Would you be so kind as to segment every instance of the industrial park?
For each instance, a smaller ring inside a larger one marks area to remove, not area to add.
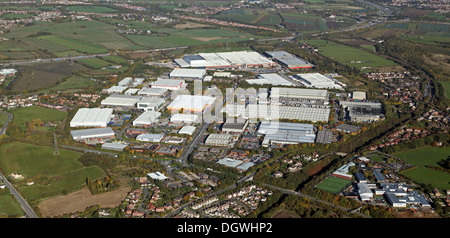
[[[132,220],[151,218],[163,223],[167,217],[184,223],[176,232],[215,234],[246,230],[244,218],[258,219],[258,234],[267,231],[269,223],[277,234],[284,224],[272,223],[272,218],[291,218],[295,223],[302,218],[327,218],[357,221],[375,217],[390,222],[394,218],[448,218],[450,214],[449,159],[450,102],[448,78],[448,9],[439,1],[426,5],[408,1],[345,0],[259,1],[145,1],[111,2],[85,0],[81,1],[0,2],[0,218],[128,218]],[[222,231],[206,222],[231,218],[236,226],[221,223]],[[288,232],[302,228],[286,222]]]

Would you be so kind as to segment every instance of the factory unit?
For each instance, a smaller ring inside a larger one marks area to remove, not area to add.
[[[307,87],[317,88],[338,89],[343,89],[343,87],[335,80],[327,77],[319,73],[305,73],[303,74],[298,74],[293,77],[297,78],[304,85]]]
[[[179,79],[162,79],[160,78],[150,84],[151,86],[151,88],[162,88],[170,90],[178,90],[184,88],[185,88],[186,84],[185,85],[185,80]]]
[[[206,74],[206,70],[204,69],[193,69],[179,68],[175,68],[169,75],[170,78],[177,79],[202,79]]]
[[[319,105],[328,104],[328,90],[318,89],[291,88],[272,87],[270,91],[270,101],[274,103],[287,104],[306,104],[304,105],[314,104]]]
[[[257,76],[257,79],[247,79],[246,81],[250,84],[255,84],[262,85],[266,84],[284,86],[295,86],[295,84],[291,82],[279,75],[274,73],[270,73],[272,74],[261,74]]]
[[[178,123],[195,124],[200,122],[200,119],[198,115],[192,114],[175,114],[170,117],[170,122],[173,123],[180,124]]]
[[[211,105],[214,103],[215,99],[214,97],[198,95],[178,95],[167,107],[167,109],[171,111],[178,110],[182,110],[194,112],[202,112],[206,107]]]
[[[102,109],[98,108],[80,108],[70,122],[70,127],[107,127],[107,125],[113,117],[113,109],[107,108]]]
[[[258,134],[264,135],[264,139],[261,146],[267,147],[273,143],[280,144],[287,144],[310,143],[314,143],[316,136],[316,130],[313,124],[295,123],[291,123],[272,121],[262,121],[260,125],[258,130]]]
[[[137,94],[142,96],[151,97],[164,97],[168,96],[169,92],[170,91],[166,88],[160,88],[144,87],[140,89]]]
[[[384,111],[381,103],[375,102],[368,102],[348,101],[340,101],[339,103],[343,108],[347,114],[347,118],[351,121],[358,122],[372,122],[382,120],[384,119]]]
[[[121,107],[134,107],[137,103],[142,97],[141,96],[125,95],[111,95],[103,100],[101,103],[102,106]]]
[[[147,127],[152,125],[153,123],[158,122],[159,118],[160,118],[161,114],[160,112],[152,111],[146,111],[139,115],[133,122],[133,126],[140,126]]]
[[[156,111],[160,106],[164,104],[165,100],[161,98],[153,97],[142,97],[137,103],[137,109],[140,109],[146,111]]]
[[[183,126],[178,132],[178,134],[182,134],[191,135],[191,137],[194,133],[196,129],[196,127],[192,126]]]
[[[308,62],[296,56],[285,51],[265,51],[264,54],[283,65],[289,68],[290,69],[304,69],[313,68],[315,65]]]
[[[271,60],[254,51],[235,51],[233,52],[205,53],[201,53],[194,55],[190,55],[186,56],[182,59],[178,59],[174,60],[180,67],[203,67],[207,69],[222,68],[234,68],[257,67],[270,67],[278,65]]]
[[[104,143],[104,140],[111,139],[115,138],[115,134],[113,130],[109,127],[104,127],[106,128],[98,128],[86,129],[69,131],[74,141],[81,141],[90,144]]]
[[[105,142],[102,146],[101,148],[107,150],[119,151],[123,151],[128,145],[127,143],[120,141],[116,142]]]
[[[205,141],[205,145],[212,146],[230,146],[231,140],[232,140],[232,136],[228,134],[210,134]]]
[[[163,134],[154,134],[144,133],[146,134],[141,134],[136,137],[136,139],[137,141],[150,142],[158,143],[161,142],[165,135]]]
[[[330,112],[330,108],[308,107],[297,107],[274,105],[260,105],[256,104],[240,105],[227,104],[221,111],[226,113],[229,118],[233,117],[254,120],[258,119],[273,120],[283,119],[316,122],[320,121],[327,122],[329,118]]]
[[[244,132],[248,125],[248,121],[246,120],[241,121],[243,122],[238,122],[231,119],[232,120],[227,120],[222,126],[221,130],[225,133],[244,133]]]
[[[111,86],[111,87],[107,89],[103,89],[102,92],[102,93],[113,94],[119,94],[126,90],[129,87],[125,86]]]

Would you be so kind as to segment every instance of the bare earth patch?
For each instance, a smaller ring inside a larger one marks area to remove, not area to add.
[[[89,189],[85,188],[81,190],[71,193],[67,195],[60,196],[42,201],[38,206],[40,210],[43,218],[48,218],[70,213],[85,211],[85,209],[91,206],[95,205],[99,205],[102,207],[115,207],[119,205],[126,197],[131,188],[128,185],[126,186],[123,185],[116,190],[109,192],[93,195],[90,193]]]

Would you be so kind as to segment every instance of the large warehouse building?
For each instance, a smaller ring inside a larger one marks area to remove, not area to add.
[[[283,144],[315,143],[316,133],[315,128],[313,124],[295,123],[291,123],[271,121],[262,121],[259,127],[258,132],[260,134],[265,135],[262,145],[267,146],[272,143]]]
[[[236,51],[232,52],[206,53],[200,53],[194,56],[189,54],[182,59],[176,59],[175,62],[181,67],[203,67],[207,69],[218,68],[234,68],[257,67],[270,67],[278,65],[271,60],[254,51]]]
[[[206,74],[206,70],[204,69],[192,69],[180,68],[176,68],[169,74],[170,78],[181,79],[202,79]]]
[[[98,128],[86,129],[70,131],[70,133],[72,137],[75,141],[83,141],[84,143],[91,144],[103,143],[105,139],[111,139],[115,138],[115,134],[113,130],[109,127],[104,127],[106,128]]]
[[[266,84],[284,86],[294,86],[295,84],[291,82],[277,74],[273,73],[269,74],[262,74],[258,75],[257,79],[251,79],[245,80],[250,84],[255,84],[262,85]]]
[[[150,111],[146,111],[136,118],[133,122],[133,126],[145,126],[143,127],[151,126],[153,123],[158,122],[159,118],[160,118],[161,114],[160,112]]]
[[[312,68],[316,65],[310,63],[305,60],[301,59],[296,56],[285,51],[266,51],[268,52],[264,52],[264,54],[279,62],[290,69],[301,69]]]
[[[273,98],[277,98],[281,99],[286,98],[298,100],[320,100],[324,101],[328,99],[327,96],[327,90],[312,89],[296,88],[290,88],[272,87],[270,93],[270,97]]]
[[[107,108],[102,109],[98,108],[80,108],[70,122],[70,127],[106,127],[109,122],[113,116],[112,113],[113,113],[113,109]]]
[[[347,114],[347,118],[351,121],[360,122],[370,122],[382,120],[384,119],[384,111],[381,103],[375,102],[369,102],[349,101],[340,101],[339,103],[343,108]]]
[[[141,96],[125,95],[111,95],[103,100],[101,103],[102,106],[122,107],[134,107],[138,101],[142,98]]]
[[[164,97],[168,96],[169,92],[168,94],[169,90],[166,88],[161,88],[143,87],[138,91],[138,95],[149,97]]]
[[[198,95],[178,95],[167,107],[167,109],[171,111],[176,110],[181,110],[181,109],[193,112],[201,112],[208,106],[213,104],[215,100],[215,98],[214,97]]]
[[[317,88],[338,89],[342,89],[342,86],[337,83],[338,82],[334,80],[323,75],[319,73],[306,73],[304,74],[299,74],[295,75],[296,78],[300,80],[300,82],[306,86],[307,87]]]
[[[160,78],[156,81],[151,83],[151,88],[162,88],[170,90],[178,90],[185,87],[186,85],[184,80],[178,79],[162,79]]]
[[[171,116],[170,121],[172,123],[181,123],[192,124],[199,123],[200,121],[199,116],[194,114],[175,114]]]
[[[237,105],[227,104],[221,111],[226,113],[228,118],[232,118],[232,117],[248,119],[256,120],[257,119],[274,120],[283,119],[304,121],[319,122],[319,121],[326,122],[328,121],[330,113],[330,108],[308,107],[274,106],[276,105],[259,105],[255,104],[241,105]]]
[[[155,97],[142,97],[137,103],[137,108],[146,111],[156,111],[165,101],[164,99]]]

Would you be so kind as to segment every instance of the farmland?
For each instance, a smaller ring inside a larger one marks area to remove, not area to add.
[[[77,61],[88,67],[95,68],[99,68],[111,65],[112,64],[102,59],[98,58],[84,58],[86,59],[81,59]]]
[[[448,99],[450,99],[450,81],[443,81],[439,82],[443,87],[445,91],[445,94]]]
[[[73,76],[71,77],[59,84],[47,89],[40,91],[42,92],[55,91],[60,90],[79,89],[86,88],[95,83],[91,80],[87,78],[79,76]]]
[[[30,106],[32,107],[27,107],[18,109],[11,112],[13,115],[13,122],[19,126],[20,127],[24,128],[26,123],[35,119],[39,118],[42,122],[51,121],[63,121],[67,114],[67,112],[46,108],[34,106]]]
[[[60,62],[40,63],[32,65],[23,66],[24,75],[14,82],[11,89],[12,91],[37,90],[50,87],[55,85],[59,81],[68,75],[85,70],[86,68],[81,65],[65,61]]]
[[[70,7],[66,7],[66,10],[74,12],[79,12],[96,13],[108,13],[117,12],[117,10],[112,8],[101,6],[68,6]]]
[[[403,172],[401,174],[417,182],[424,184],[430,184],[433,186],[443,189],[450,189],[450,184],[447,182],[450,181],[450,175],[444,171],[436,170],[426,167],[427,166],[439,166],[437,163],[441,160],[447,159],[450,155],[450,148],[446,147],[442,148],[428,147],[425,147],[394,154],[394,156],[403,160],[417,167],[411,169]]]
[[[347,187],[350,183],[350,181],[345,179],[338,178],[331,176],[330,176],[326,178],[326,179],[316,186],[316,188],[322,190],[327,191],[334,194],[337,194]]]
[[[76,152],[61,150],[59,155],[53,155],[53,148],[44,146],[37,146],[29,144],[19,143],[10,143],[0,147],[0,164],[5,174],[8,175],[13,172],[22,174],[25,179],[34,181],[36,183],[32,186],[20,185],[20,181],[15,181],[16,184],[19,183],[18,188],[28,200],[36,200],[60,194],[64,191],[72,191],[79,190],[85,183],[86,178],[97,179],[104,176],[104,172],[99,168],[95,166],[89,167],[84,167],[81,163],[77,161],[81,154]]]
[[[282,20],[281,24],[285,25],[288,29],[304,32],[324,31],[328,30],[328,27],[325,20],[321,17],[317,15],[309,14],[287,13],[281,13]]]
[[[19,217],[23,215],[23,211],[21,210],[20,206],[17,202],[9,193],[7,194],[2,194],[7,192],[0,192],[0,218],[11,217]]]
[[[319,48],[319,53],[327,57],[332,58],[341,63],[353,67],[361,68],[364,67],[370,67],[372,68],[388,66],[396,66],[397,64],[380,56],[375,55],[363,50],[357,49],[349,46],[321,40],[323,41],[305,41]]]
[[[104,53],[108,51],[107,50],[97,45],[91,44],[92,43],[83,42],[78,40],[70,39],[58,36],[50,35],[46,36],[43,36],[39,38],[41,39],[55,43],[74,50],[77,51],[90,54],[100,53]]]

